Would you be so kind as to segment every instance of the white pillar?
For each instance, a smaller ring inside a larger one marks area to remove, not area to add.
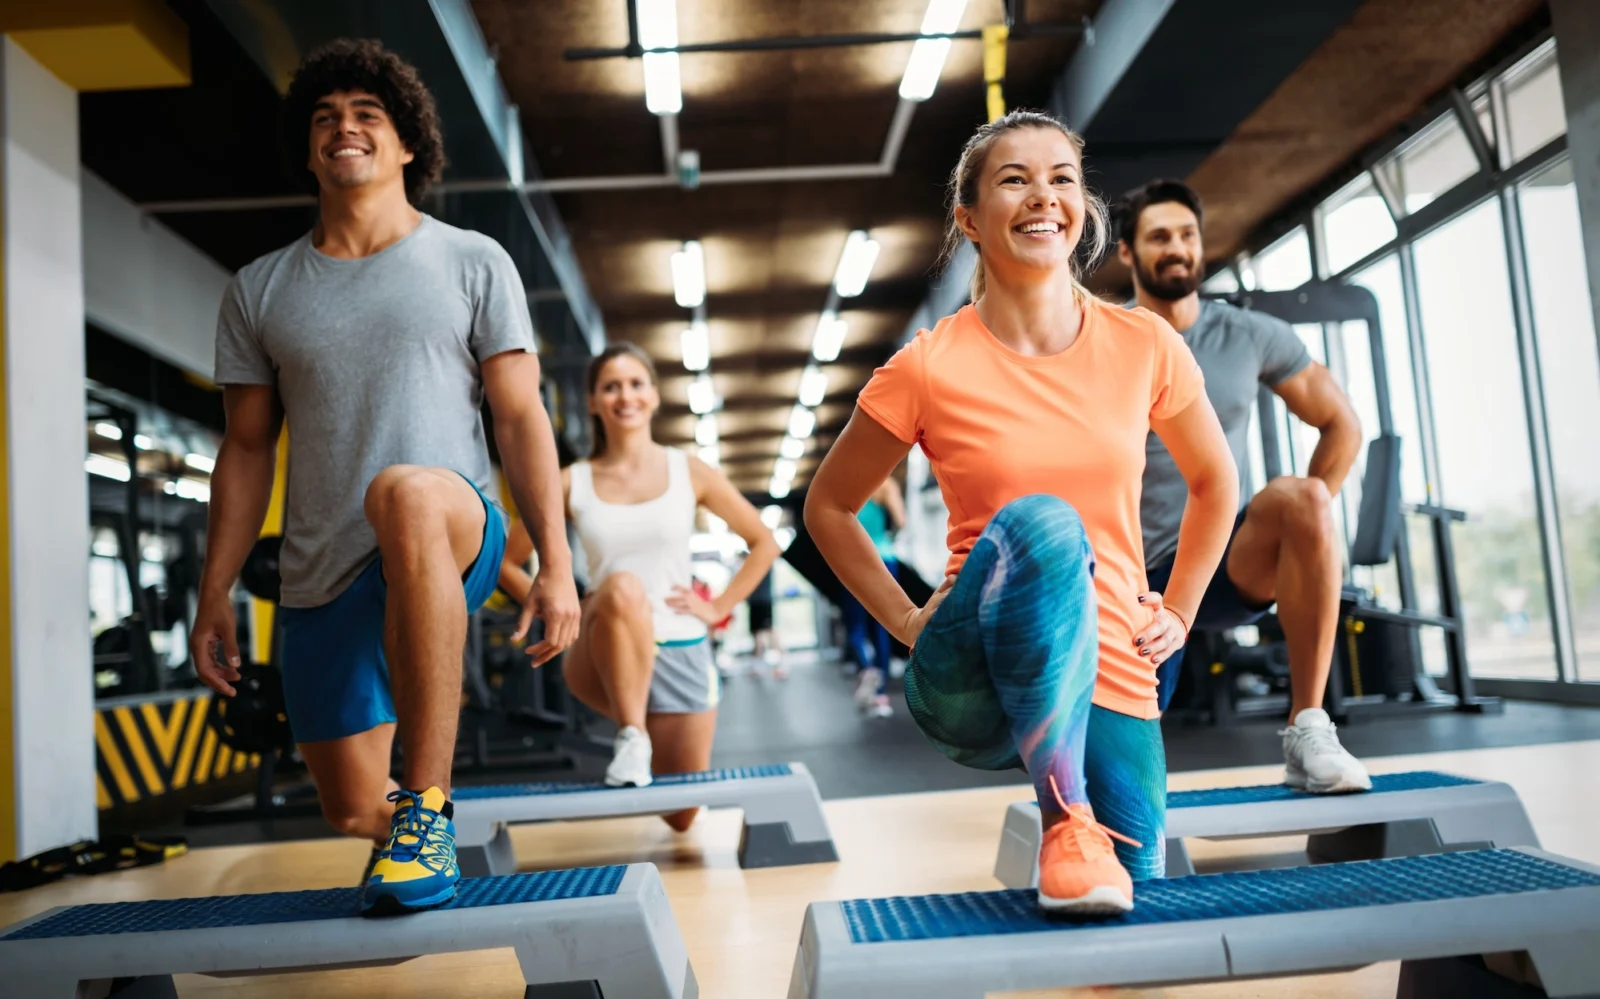
[[[1596,330],[1600,331],[1600,268],[1600,4],[1589,0],[1550,0],[1566,118],[1569,154],[1575,180]]]
[[[0,563],[8,593],[0,595],[1,678],[9,679],[9,726],[0,723],[0,736],[8,740],[10,775],[0,775],[0,821],[10,820],[11,828],[0,840],[19,857],[96,835],[94,714],[87,586],[88,531],[84,381],[84,316],[77,94],[8,36],[0,39],[0,248],[0,343],[3,347],[4,465],[0,482],[10,560]]]

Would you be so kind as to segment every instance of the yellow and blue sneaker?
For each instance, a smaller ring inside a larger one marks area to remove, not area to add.
[[[389,915],[425,909],[443,904],[454,897],[460,877],[455,848],[452,807],[439,788],[430,788],[420,793],[400,789],[388,795],[388,800],[396,803],[388,844],[381,849],[364,886],[362,913],[369,916]]]

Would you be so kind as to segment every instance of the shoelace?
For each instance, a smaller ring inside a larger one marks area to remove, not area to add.
[[[1080,815],[1071,812],[1060,791],[1053,773],[1046,775],[1056,802],[1060,808],[1063,815],[1076,820],[1082,831],[1087,832],[1089,826],[1097,827],[1110,837],[1133,847],[1142,849],[1142,843],[1119,833],[1095,819],[1087,820]]]
[[[397,824],[392,830],[389,844],[379,851],[380,858],[400,863],[418,862],[436,873],[443,873],[450,864],[450,854],[439,848],[453,845],[453,836],[440,825],[441,814],[424,807],[422,794],[401,789],[389,794],[386,800],[396,803],[405,802],[395,813]],[[431,845],[436,849],[431,854],[424,851]]]

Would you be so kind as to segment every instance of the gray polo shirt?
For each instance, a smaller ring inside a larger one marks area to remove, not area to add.
[[[359,259],[335,259],[314,249],[309,235],[242,268],[228,286],[220,312],[216,345],[216,382],[274,386],[284,406],[289,435],[286,525],[281,560],[283,606],[313,608],[333,600],[373,558],[378,542],[362,508],[366,489],[379,470],[398,463],[453,468],[491,497],[490,466],[482,418],[482,362],[499,353],[536,349],[524,286],[510,256],[490,237],[451,226],[425,215],[416,229],[381,252]]]
[[[1313,359],[1290,325],[1263,313],[1240,309],[1224,302],[1202,299],[1199,317],[1191,327],[1180,332],[1204,374],[1206,392],[1221,423],[1240,476],[1241,509],[1254,492],[1250,474],[1248,437],[1259,386],[1272,387],[1305,369]],[[1152,568],[1172,559],[1177,550],[1179,530],[1188,495],[1186,483],[1166,447],[1153,432],[1148,437],[1141,503],[1141,520],[1146,566]]]

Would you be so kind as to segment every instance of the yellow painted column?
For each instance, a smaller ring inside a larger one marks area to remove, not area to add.
[[[95,732],[84,560],[89,549],[84,454],[83,279],[77,92],[188,85],[190,69],[187,26],[160,0],[0,0],[0,862],[26,856],[96,834]]]

